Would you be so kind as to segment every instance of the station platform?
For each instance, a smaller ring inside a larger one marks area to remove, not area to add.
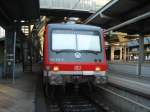
[[[34,72],[28,73],[23,73],[21,70],[21,66],[20,68],[18,64],[18,68],[16,68],[16,72],[17,78],[16,76],[15,80],[13,84],[12,79],[0,79],[0,112],[34,112],[35,108],[35,93],[36,89],[37,75],[38,72],[32,71]],[[35,68],[34,68],[34,70],[40,70]]]
[[[118,73],[110,70],[107,72],[108,78],[108,82],[111,84],[113,84],[120,87],[130,90],[134,92],[136,92],[140,94],[145,95],[149,97],[150,97],[150,77],[142,77],[144,76],[139,77],[135,75],[131,75],[123,73]]]
[[[108,62],[109,68],[109,70],[116,72],[114,73],[125,74],[129,74],[131,76],[136,76],[137,72],[137,63],[135,62]],[[146,77],[150,77],[150,68],[149,70],[150,66],[150,63],[143,63],[141,69],[141,76]]]

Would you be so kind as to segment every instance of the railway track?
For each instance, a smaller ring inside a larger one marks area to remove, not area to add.
[[[59,86],[50,89],[50,97],[46,97],[43,95],[43,91],[42,87],[41,90],[37,90],[37,92],[41,92],[40,95],[37,96],[37,99],[39,99],[36,108],[37,106],[36,112],[150,112],[150,100],[146,98],[140,96],[136,94],[131,93],[128,91],[122,90],[111,85],[99,86],[95,86],[95,85],[91,87],[86,84],[84,85],[80,85],[77,89],[72,86],[64,88],[61,86],[62,87],[57,87]]]
[[[56,103],[51,103],[50,106],[50,112],[98,112],[97,109],[97,107],[90,102],[83,98],[79,96],[68,96],[70,97],[66,97],[62,100],[64,101],[58,102],[60,103],[53,101]]]
[[[84,95],[84,92],[80,90],[81,88],[77,91],[73,89],[67,89],[70,91],[65,91],[65,93],[62,89],[58,88],[55,88],[55,90],[53,94],[54,95],[50,95],[52,96],[48,98],[47,103],[49,110],[48,108],[48,112],[106,112],[108,111],[104,108],[101,108],[104,106],[97,104],[99,103],[94,101],[96,100],[91,100],[91,97],[89,97],[86,95]],[[86,92],[90,92],[87,90],[86,88]]]
[[[95,91],[101,95],[97,96],[97,100],[99,100],[103,98],[103,101],[107,101],[107,103],[110,108],[114,107],[113,110],[115,110],[117,112],[150,112],[150,100],[148,96],[148,99],[146,95],[145,98],[143,95],[139,95],[139,94],[129,90],[108,84],[108,85],[99,86],[95,86]],[[114,105],[111,105],[112,104]]]

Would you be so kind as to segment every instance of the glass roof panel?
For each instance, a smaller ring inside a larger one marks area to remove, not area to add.
[[[40,8],[51,9],[65,9],[80,10],[91,11],[95,12],[110,1],[111,0],[40,0]]]

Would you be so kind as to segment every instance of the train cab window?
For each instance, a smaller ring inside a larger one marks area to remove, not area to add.
[[[75,34],[71,31],[63,30],[54,30],[52,33],[52,50],[65,50],[63,49],[67,50],[65,49],[71,50],[75,50],[76,48],[76,38]]]
[[[99,33],[94,31],[81,31],[65,30],[53,30],[52,33],[52,50],[58,51],[63,50],[68,50],[83,51],[90,50],[88,51],[93,51],[100,52],[101,48],[100,39]]]
[[[78,50],[89,50],[96,51],[100,51],[100,39],[98,35],[85,35],[77,34],[78,46]],[[84,46],[83,44],[84,42]]]

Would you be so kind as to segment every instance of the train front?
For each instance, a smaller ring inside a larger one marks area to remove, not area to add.
[[[106,60],[104,44],[104,40],[103,36],[102,31],[99,27],[90,26],[86,25],[73,25],[53,24],[49,24],[46,28],[45,38],[44,43],[44,57],[43,55],[44,61],[44,82],[47,81],[51,85],[63,85],[67,83],[81,83],[89,81],[96,83],[104,83],[106,80],[106,74],[105,76],[107,66],[106,64]]]

